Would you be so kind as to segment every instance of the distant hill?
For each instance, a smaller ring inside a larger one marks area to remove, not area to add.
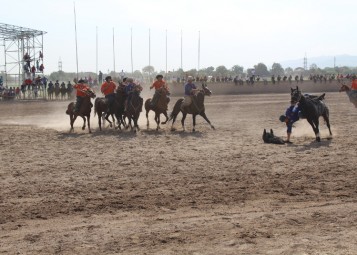
[[[335,59],[335,66],[342,67],[342,66],[353,67],[357,67],[357,56],[345,55],[337,55],[335,56],[330,56],[310,57],[312,58],[307,57],[307,67],[309,68],[311,64],[315,64],[320,68],[330,67],[334,67],[334,57]],[[304,63],[304,62],[303,58],[299,59],[293,60],[288,60],[280,62],[283,68],[291,67],[292,68],[303,67]]]

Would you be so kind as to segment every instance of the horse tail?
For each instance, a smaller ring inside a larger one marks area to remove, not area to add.
[[[66,112],[67,115],[70,115],[70,112],[73,110],[74,104],[72,101],[68,106]]]
[[[184,99],[182,98],[178,100],[175,104],[173,110],[170,115],[169,121],[177,117],[177,116],[181,110],[181,105]]]

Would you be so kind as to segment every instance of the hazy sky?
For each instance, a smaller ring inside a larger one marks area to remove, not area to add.
[[[271,68],[272,63],[286,60],[303,58],[306,52],[307,57],[330,56],[344,54],[357,55],[357,34],[356,30],[357,10],[357,0],[342,0],[338,1],[324,0],[224,0],[217,1],[205,0],[90,0],[11,0],[1,0],[1,15],[0,22],[45,31],[44,42],[44,62],[46,74],[58,70],[58,60],[62,60],[63,71],[76,72],[76,55],[74,21],[74,3],[76,8],[77,26],[79,71],[96,71],[96,27],[98,31],[98,70],[105,72],[114,69],[113,52],[113,27],[114,29],[115,70],[131,71],[131,28],[133,43],[133,70],[140,70],[149,64],[149,28],[151,36],[151,63],[157,71],[168,70],[181,68],[181,30],[182,32],[182,57],[184,70],[223,65],[229,68],[237,64],[249,68],[261,61]],[[200,58],[198,58],[198,44],[200,30]],[[0,61],[5,55],[1,53]]]

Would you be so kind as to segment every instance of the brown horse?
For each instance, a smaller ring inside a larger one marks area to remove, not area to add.
[[[173,120],[171,130],[175,130],[173,126],[179,112],[182,112],[183,116],[181,120],[183,131],[185,131],[185,127],[184,122],[187,115],[188,114],[192,114],[193,122],[193,127],[192,131],[195,132],[196,118],[197,114],[198,115],[202,116],[211,127],[213,129],[215,129],[207,117],[205,113],[204,101],[205,95],[209,96],[213,93],[207,88],[207,85],[202,84],[202,89],[194,96],[193,97],[193,101],[189,107],[187,107],[183,110],[181,109],[181,105],[184,99],[182,98],[177,101],[171,114],[169,120]]]
[[[341,86],[339,92],[345,91],[348,96],[351,103],[357,108],[357,91],[354,91],[350,89],[351,88],[344,84],[341,84]]]
[[[157,126],[156,130],[160,129],[160,114],[164,114],[165,118],[166,116],[166,121],[162,122],[161,124],[166,124],[168,120],[167,109],[168,104],[170,100],[168,96],[167,96],[169,92],[166,88],[160,88],[157,92],[159,97],[155,106],[151,106],[152,99],[150,98],[145,101],[145,106],[147,122],[147,128],[149,128],[149,123],[148,114],[150,110],[154,111],[155,113],[155,120],[157,124]]]
[[[68,106],[66,113],[70,116],[70,123],[71,127],[70,132],[74,131],[73,125],[75,121],[78,116],[82,117],[82,118],[84,122],[81,130],[85,130],[86,125],[86,121],[87,119],[89,133],[91,133],[90,122],[90,115],[92,106],[93,106],[91,102],[91,98],[95,98],[96,96],[94,92],[90,90],[89,90],[85,92],[88,94],[86,95],[88,96],[84,97],[81,105],[79,111],[74,113],[73,111],[75,106],[75,102],[71,102]]]

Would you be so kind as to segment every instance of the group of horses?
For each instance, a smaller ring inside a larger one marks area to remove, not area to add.
[[[51,100],[55,99],[57,100],[62,99],[60,100],[65,100],[73,98],[73,88],[63,87],[56,86],[52,86],[47,88],[48,99]]]
[[[115,94],[115,101],[110,109],[106,98],[96,98],[95,92],[89,91],[88,96],[84,98],[83,102],[78,112],[73,111],[75,103],[71,102],[68,106],[66,113],[70,116],[70,121],[71,131],[73,131],[73,124],[78,116],[83,117],[83,122],[82,131],[86,128],[87,121],[89,133],[91,133],[90,122],[90,117],[92,105],[91,98],[95,98],[94,109],[94,117],[97,113],[98,117],[99,130],[102,130],[102,119],[107,120],[111,128],[117,119],[117,128],[121,129],[122,127],[126,129],[130,127],[132,131],[136,132],[139,128],[138,121],[143,105],[145,107],[147,122],[147,128],[149,128],[149,112],[152,111],[155,113],[156,130],[160,130],[160,124],[164,124],[172,120],[171,130],[175,130],[174,124],[179,113],[182,112],[182,117],[181,122],[183,130],[185,131],[185,121],[187,114],[191,114],[193,122],[192,131],[195,132],[196,118],[197,115],[202,116],[213,130],[214,127],[206,116],[204,102],[205,96],[210,96],[212,93],[204,83],[201,88],[193,98],[192,104],[188,107],[182,108],[183,98],[178,99],[169,117],[167,112],[169,100],[167,96],[168,92],[164,87],[159,90],[159,98],[154,106],[151,103],[151,98],[147,99],[144,104],[139,91],[134,91],[129,102],[126,103],[126,96],[124,90],[124,86],[119,86]],[[296,88],[291,88],[291,103],[298,103],[302,114],[302,118],[305,118],[311,126],[315,134],[316,141],[320,142],[319,118],[322,117],[327,125],[331,139],[332,134],[330,125],[329,114],[329,109],[323,100],[325,95],[320,96],[304,95],[297,85]],[[342,84],[340,91],[345,91],[351,100],[357,108],[357,97],[352,97],[352,94],[348,86]],[[166,120],[160,123],[160,116],[162,113]],[[112,116],[112,121],[108,118]],[[128,123],[125,122],[128,118]]]
[[[74,112],[75,103],[73,101],[68,105],[66,113],[70,116],[70,132],[74,130],[73,125],[78,116],[83,119],[82,131],[86,129],[86,123],[88,123],[88,127],[89,133],[91,133],[90,122],[90,117],[92,105],[90,100],[95,98],[94,107],[94,116],[97,115],[98,119],[99,129],[102,130],[102,120],[108,121],[110,128],[115,124],[115,119],[117,123],[116,129],[128,128],[130,127],[133,132],[139,131],[138,120],[144,104],[146,113],[147,123],[147,128],[149,128],[149,112],[152,111],[155,113],[156,130],[160,130],[160,124],[165,124],[169,121],[172,120],[171,130],[175,130],[174,125],[176,119],[179,113],[182,112],[182,117],[181,122],[183,130],[185,131],[185,124],[184,124],[187,114],[191,114],[193,119],[193,126],[192,131],[195,132],[196,116],[199,115],[205,119],[212,129],[215,129],[205,114],[204,100],[205,96],[210,96],[212,93],[205,84],[202,84],[202,88],[193,97],[193,101],[191,105],[182,109],[181,106],[183,102],[182,98],[176,102],[170,116],[168,116],[168,90],[164,88],[158,89],[159,97],[155,105],[152,105],[151,98],[147,99],[143,105],[143,100],[140,96],[140,90],[133,90],[129,101],[124,91],[125,86],[120,84],[117,89],[115,95],[115,99],[110,108],[107,98],[100,97],[96,98],[94,91],[89,91],[83,101],[78,111]],[[163,114],[166,119],[162,122],[160,122],[160,115]]]

